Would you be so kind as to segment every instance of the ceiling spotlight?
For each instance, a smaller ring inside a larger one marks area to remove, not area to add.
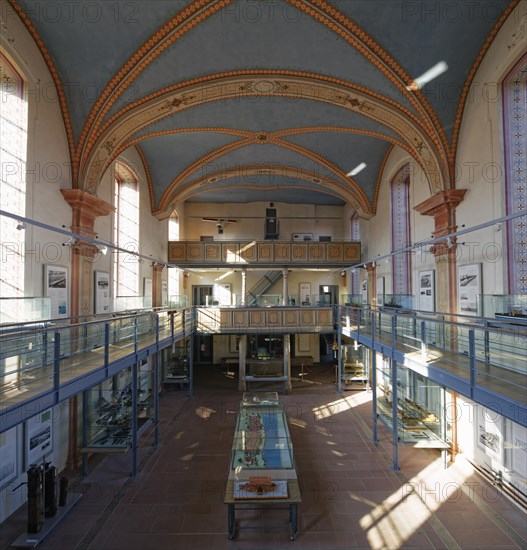
[[[222,224],[217,224],[217,230],[219,235],[223,234],[223,228]]]
[[[103,245],[97,245],[98,248],[100,252],[104,255],[106,255],[108,251],[108,250],[107,246]]]
[[[451,237],[448,237],[447,240],[447,246],[448,248],[452,248],[454,245],[453,241]]]
[[[16,227],[17,230],[25,230],[27,226],[26,227],[26,223],[24,222],[19,221]]]
[[[424,73],[418,77],[405,88],[410,91],[416,91],[422,88],[426,84],[448,70],[448,64],[444,61],[440,61],[435,65]]]

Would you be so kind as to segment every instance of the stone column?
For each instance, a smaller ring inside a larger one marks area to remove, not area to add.
[[[80,242],[72,246],[71,267],[71,275],[70,316],[75,317],[81,315],[90,314],[93,310],[92,288],[93,280],[93,260],[100,251],[95,245],[84,242]],[[95,238],[94,223],[97,217],[108,215],[115,210],[113,206],[97,197],[79,189],[61,189],[64,198],[72,209],[72,220],[71,231],[79,235]],[[69,399],[69,444],[67,462],[68,469],[76,469],[80,464],[80,456],[78,446],[78,412],[77,396]]]
[[[241,288],[240,305],[245,307],[246,303],[246,275],[247,277],[246,268],[242,266],[241,271]]]
[[[166,265],[154,262],[152,265],[152,279],[153,283],[152,288],[152,307],[162,307],[161,284],[161,280],[162,272],[165,266]]]
[[[286,391],[290,391],[292,389],[291,374],[291,360],[290,356],[291,348],[291,339],[289,334],[283,334],[283,354],[284,368],[284,372],[287,377],[287,382],[286,380],[285,387]]]
[[[437,274],[436,278],[437,296],[437,310],[452,313],[457,313],[456,255],[456,238],[452,238],[450,247],[446,239],[441,240],[431,247],[430,251],[435,257]],[[457,231],[456,216],[456,208],[462,202],[467,191],[466,189],[451,189],[453,190],[439,192],[415,207],[416,211],[423,215],[433,216],[435,225],[433,235],[435,239]]]
[[[238,387],[239,391],[246,391],[246,367],[247,345],[247,335],[241,335],[239,341],[239,385]]]
[[[288,305],[288,270],[287,268],[283,268],[282,273],[283,271],[283,282],[282,301],[282,305]]]

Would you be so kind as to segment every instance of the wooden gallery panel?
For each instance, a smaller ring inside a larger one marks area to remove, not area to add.
[[[254,242],[247,243],[240,243],[240,249],[239,253],[242,260],[248,262],[255,262],[257,259],[257,244]]]
[[[232,311],[230,310],[226,310],[222,309],[220,312],[220,327],[223,328],[232,328]]]
[[[187,243],[187,260],[192,261],[203,260],[204,254],[204,246],[200,243]]]
[[[168,261],[176,263],[177,262],[181,262],[186,260],[186,244],[177,242],[170,242],[168,249]]]
[[[205,261],[212,261],[216,262],[221,261],[221,244],[205,244]]]
[[[268,262],[273,261],[273,245],[270,243],[258,243],[258,262]]]
[[[332,311],[329,309],[316,309],[318,325],[321,326],[332,325]]]
[[[279,326],[283,326],[282,317],[283,310],[268,310],[267,313],[268,326],[272,326],[274,327]]]
[[[308,245],[309,247],[309,260],[315,262],[321,262],[325,260],[325,244],[313,243]]]
[[[264,327],[265,325],[265,311],[250,311],[250,326],[253,327]]]
[[[247,327],[248,325],[248,311],[246,310],[233,310],[232,317],[233,328],[243,327]]]
[[[299,324],[298,321],[299,310],[285,310],[283,311],[284,315],[284,326],[296,326]]]
[[[222,252],[223,262],[230,263],[230,264],[235,263],[240,263],[239,248],[239,243],[223,243],[222,246]]]
[[[343,261],[343,245],[340,243],[327,243],[327,262],[338,262]]]
[[[361,246],[359,242],[355,242],[353,243],[346,243],[343,245],[344,261],[348,261],[359,262],[360,260]]]
[[[303,243],[299,244],[294,243],[292,246],[292,261],[303,262],[307,261],[308,257],[308,245]]]
[[[301,321],[301,325],[306,326],[311,326],[315,325],[315,311],[312,309],[303,309],[301,310],[300,311]]]
[[[291,248],[290,244],[276,243],[274,244],[275,256],[275,261],[290,260],[291,258]]]

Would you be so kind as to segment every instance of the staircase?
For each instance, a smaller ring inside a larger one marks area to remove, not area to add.
[[[275,270],[266,272],[262,277],[247,293],[246,299],[246,303],[248,306],[255,305],[257,300],[257,297],[264,294],[268,290],[274,286],[278,282],[283,278],[283,272],[281,271]]]

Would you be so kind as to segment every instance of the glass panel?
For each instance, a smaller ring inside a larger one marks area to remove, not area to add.
[[[39,298],[28,297],[24,298],[0,298],[0,324],[17,323],[45,320],[51,318],[50,298]]]

